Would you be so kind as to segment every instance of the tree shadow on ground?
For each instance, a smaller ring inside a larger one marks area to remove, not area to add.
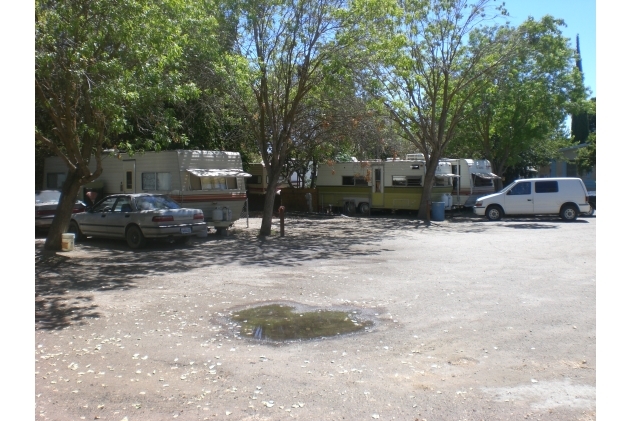
[[[404,215],[358,218],[339,216],[304,216],[294,215],[285,219],[285,237],[280,237],[279,219],[274,219],[272,236],[258,237],[258,229],[233,229],[228,237],[213,235],[203,238],[195,238],[187,245],[162,242],[150,242],[147,248],[132,251],[123,240],[90,239],[75,244],[75,250],[69,253],[44,251],[42,240],[36,240],[35,268],[36,329],[61,329],[72,324],[85,323],[92,318],[100,317],[97,306],[93,304],[93,294],[100,291],[136,289],[137,279],[176,273],[182,273],[201,268],[216,271],[229,264],[234,265],[289,268],[300,266],[304,261],[331,259],[351,259],[379,254],[384,250],[376,245],[384,240],[400,238],[408,235],[455,230],[460,230],[458,226],[446,223],[426,225],[423,221]],[[464,230],[471,230],[472,224],[463,224]]]

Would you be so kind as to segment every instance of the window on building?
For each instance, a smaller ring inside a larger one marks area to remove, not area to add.
[[[171,190],[171,174],[166,172],[162,173],[154,172],[149,173],[142,173],[142,190],[156,191],[157,190],[164,190],[166,191]]]
[[[566,176],[569,177],[578,177],[578,171],[576,163],[572,162],[568,162],[566,166]]]

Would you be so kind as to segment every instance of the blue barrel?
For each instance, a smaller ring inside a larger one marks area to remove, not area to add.
[[[431,219],[434,221],[444,221],[445,217],[445,203],[443,202],[432,202],[431,213]]]

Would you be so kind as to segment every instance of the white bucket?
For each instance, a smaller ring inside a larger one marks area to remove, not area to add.
[[[62,233],[62,238],[61,247],[62,251],[70,251],[74,250],[74,246],[75,234],[73,233],[64,233],[63,235]]]

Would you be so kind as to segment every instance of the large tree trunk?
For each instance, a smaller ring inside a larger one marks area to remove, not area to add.
[[[438,159],[436,158],[430,157],[429,161],[426,161],[426,171],[424,179],[422,191],[421,202],[419,207],[418,218],[423,220],[428,224],[430,220],[430,213],[428,212],[428,208],[431,209],[431,195],[433,187],[433,183],[436,169],[438,165]]]
[[[267,187],[263,209],[262,221],[259,236],[267,236],[271,235],[271,230],[274,207],[276,192],[278,176],[274,177],[270,176],[270,181]]]
[[[70,171],[64,183],[58,206],[46,239],[44,247],[46,250],[57,251],[61,249],[61,238],[62,234],[67,232],[70,220],[78,193],[81,186],[80,182],[81,178],[77,171]]]

